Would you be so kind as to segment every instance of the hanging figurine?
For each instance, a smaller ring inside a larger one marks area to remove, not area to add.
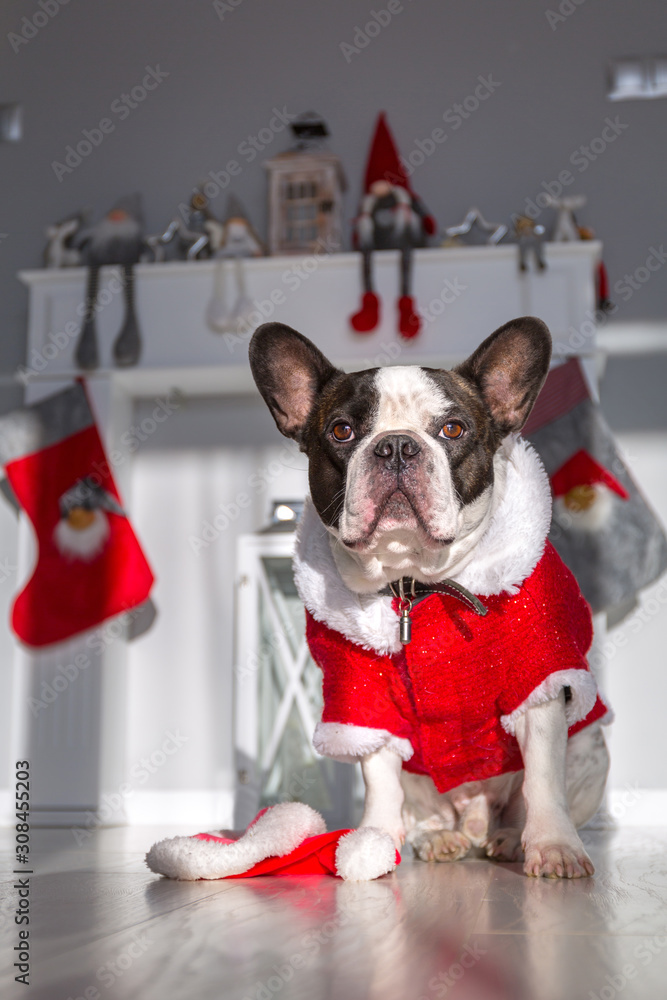
[[[222,230],[221,243],[215,255],[218,260],[214,282],[214,292],[207,309],[207,322],[211,329],[220,333],[236,331],[243,328],[254,307],[246,292],[243,258],[264,256],[266,249],[255,231],[241,203],[234,195],[230,195],[227,202],[226,214]],[[227,307],[224,293],[226,274],[225,260],[234,260],[236,288],[236,301],[230,313]]]
[[[350,318],[350,324],[355,331],[362,333],[372,332],[380,322],[380,300],[374,290],[372,256],[375,250],[396,249],[401,250],[400,273],[400,296],[398,300],[399,332],[408,340],[419,332],[421,322],[411,294],[412,264],[412,249],[426,245],[426,235],[432,235],[436,229],[435,221],[412,191],[384,114],[380,113],[367,164],[360,214],[355,221],[355,244],[362,254],[363,299],[361,309]]]
[[[85,370],[96,369],[99,364],[99,354],[96,324],[97,298],[100,267],[107,265],[121,265],[123,269],[122,283],[125,302],[125,315],[122,327],[113,345],[113,357],[118,366],[134,365],[138,362],[141,351],[141,342],[134,306],[134,266],[139,260],[144,244],[140,194],[135,194],[120,199],[101,221],[92,227],[82,238],[84,246],[84,257],[88,270],[84,317],[75,354],[76,361],[79,367]]]
[[[45,233],[48,241],[44,251],[44,263],[47,268],[57,268],[77,266],[81,263],[82,257],[81,247],[79,242],[82,230],[87,221],[88,213],[84,211],[80,211],[60,221],[47,227]]]
[[[519,215],[515,221],[515,233],[519,248],[519,267],[522,272],[528,271],[528,255],[532,252],[538,270],[545,270],[547,266],[544,254],[545,227],[540,224],[536,224],[534,220],[527,216]]]

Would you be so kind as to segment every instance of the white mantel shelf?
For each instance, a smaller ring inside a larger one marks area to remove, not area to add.
[[[595,311],[594,266],[602,251],[599,242],[548,244],[546,248],[547,271],[519,273],[517,246],[424,249],[415,252],[414,291],[418,307],[432,316],[414,341],[404,341],[395,330],[399,275],[398,252],[390,251],[375,254],[376,289],[382,300],[382,323],[371,335],[358,335],[349,328],[348,317],[360,306],[360,256],[354,252],[311,257],[268,257],[244,262],[248,296],[255,302],[264,303],[265,319],[287,323],[310,337],[335,363],[351,369],[389,363],[447,365],[466,357],[483,338],[503,323],[520,315],[537,315],[548,324],[557,343],[565,344]],[[206,309],[213,292],[217,261],[198,261],[137,265],[134,297],[144,346],[140,365],[127,370],[112,367],[111,348],[123,318],[123,295],[116,292],[97,314],[102,367],[89,377],[113,381],[131,396],[150,395],[176,387],[190,394],[245,393],[254,390],[247,363],[247,336],[231,343],[206,325]],[[27,367],[31,372],[48,359],[30,381],[61,381],[79,374],[73,359],[78,335],[64,332],[79,329],[86,282],[85,268],[20,271],[19,278],[30,290]],[[227,261],[225,295],[231,307],[236,299],[233,264]],[[104,268],[100,279],[100,295],[108,288],[114,268]],[[594,337],[570,350],[566,353],[590,353],[594,347]]]

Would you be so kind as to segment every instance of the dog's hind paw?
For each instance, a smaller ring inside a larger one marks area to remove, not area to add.
[[[436,862],[456,861],[465,856],[471,848],[471,841],[460,832],[447,830],[423,830],[410,840],[416,856],[425,861]]]
[[[503,828],[496,831],[494,835],[490,838],[485,845],[485,852],[487,856],[501,862],[512,862],[520,860],[523,853],[521,845],[521,831],[515,828]]]

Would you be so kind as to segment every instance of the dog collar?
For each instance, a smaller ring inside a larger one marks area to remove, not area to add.
[[[449,579],[430,584],[426,584],[409,577],[405,577],[390,583],[378,593],[383,596],[394,596],[399,600],[400,620],[400,640],[403,645],[407,645],[411,640],[412,626],[411,613],[413,606],[431,595],[438,593],[453,597],[460,601],[480,616],[485,616],[488,610],[478,598],[461,585]]]

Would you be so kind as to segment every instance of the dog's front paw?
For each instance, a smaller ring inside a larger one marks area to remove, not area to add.
[[[396,850],[400,851],[405,842],[406,836],[405,826],[401,820],[396,821],[392,821],[380,815],[372,814],[363,817],[359,828],[369,828],[380,829],[387,833],[394,843]]]
[[[487,856],[495,860],[505,862],[512,862],[520,860],[522,854],[521,839],[521,831],[515,828],[503,828],[496,831],[494,835],[490,838],[485,845],[485,852]]]
[[[471,841],[460,832],[447,830],[423,830],[410,839],[415,854],[422,860],[432,862],[456,861],[465,856],[471,848]]]
[[[524,865],[524,873],[529,876],[543,876],[553,878],[579,878],[592,876],[595,869],[579,838],[575,838],[560,842],[555,839],[536,842],[526,839],[524,843],[525,860]]]

